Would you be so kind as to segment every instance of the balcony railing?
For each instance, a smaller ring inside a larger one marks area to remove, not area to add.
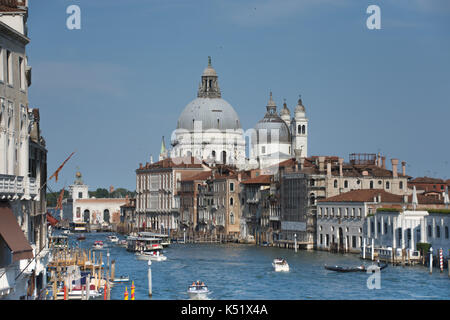
[[[38,187],[35,178],[25,178],[22,176],[0,174],[0,199],[17,199],[26,196],[35,197],[38,193]]]

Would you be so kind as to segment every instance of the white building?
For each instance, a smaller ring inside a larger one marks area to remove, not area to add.
[[[219,86],[217,73],[211,65],[211,61],[209,57],[209,62],[201,77],[201,82],[198,90],[197,97],[186,106],[178,119],[177,128],[172,135],[172,144],[173,148],[170,155],[172,158],[187,157],[194,157],[209,162],[215,162],[242,166],[245,161],[245,142],[243,136],[243,132],[239,118],[233,107],[228,102],[221,98],[221,92]]]
[[[285,102],[279,116],[276,104],[273,100],[271,92],[270,98],[266,107],[266,115],[256,125],[251,135],[250,158],[256,160],[259,168],[264,169],[296,156],[307,158],[307,152],[308,126],[308,120],[305,114],[305,109],[300,98],[295,109],[294,117],[292,118]]]
[[[409,251],[415,251],[417,243],[429,243],[433,249],[433,254],[437,255],[438,249],[442,248],[444,257],[449,258],[450,242],[449,234],[450,220],[450,215],[444,210],[434,209],[436,210],[415,210],[395,211],[389,212],[379,211],[375,214],[367,219],[364,227],[365,237],[368,245],[371,245],[373,238],[375,248],[390,248],[405,249]]]
[[[0,299],[34,299],[46,285],[46,267],[49,255],[47,236],[46,201],[45,185],[47,174],[45,139],[40,135],[39,120],[39,110],[30,108],[28,102],[28,88],[31,84],[31,68],[27,64],[26,46],[30,40],[27,36],[27,20],[28,14],[27,1],[3,1],[0,10]]]

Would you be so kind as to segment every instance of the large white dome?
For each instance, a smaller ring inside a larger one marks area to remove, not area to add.
[[[202,130],[215,129],[219,129],[220,131],[224,131],[228,129],[242,129],[238,115],[230,104],[222,98],[196,98],[187,105],[182,112],[178,120],[177,129],[183,129],[191,131],[194,129],[194,121],[201,121]]]

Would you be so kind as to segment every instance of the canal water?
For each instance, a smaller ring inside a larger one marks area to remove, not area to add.
[[[356,266],[364,263],[368,265],[372,262],[360,260],[357,254],[335,254],[317,251],[310,252],[300,250],[296,253],[292,250],[251,245],[233,244],[172,244],[163,250],[168,259],[162,262],[152,261],[152,281],[153,297],[148,297],[147,262],[136,260],[134,254],[109,242],[106,238],[112,233],[86,233],[86,241],[76,241],[76,236],[71,235],[69,239],[71,246],[79,246],[83,248],[90,248],[95,240],[103,240],[110,253],[110,260],[116,260],[116,276],[129,275],[130,283],[115,285],[111,292],[111,300],[122,300],[126,285],[130,294],[131,279],[135,282],[135,299],[167,299],[171,300],[188,299],[187,288],[193,281],[200,280],[206,283],[211,291],[210,299],[291,300],[318,299],[432,299],[450,299],[450,280],[446,269],[442,274],[436,268],[430,276],[427,268],[422,266],[408,267],[390,266],[381,271],[380,283],[381,289],[368,289],[367,282],[370,275],[362,272],[352,273],[338,273],[324,269],[324,265],[335,265]],[[290,273],[274,272],[271,264],[273,259],[278,257],[286,258],[290,266]],[[106,264],[106,247],[102,255]]]

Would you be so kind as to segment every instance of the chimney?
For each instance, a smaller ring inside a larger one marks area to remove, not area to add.
[[[397,168],[398,164],[398,159],[391,159],[392,167],[392,176],[395,178],[399,177],[398,176]]]
[[[325,157],[323,156],[319,156],[319,172],[321,173],[325,171]]]
[[[151,154],[150,159],[150,164],[151,164],[155,163],[153,161],[153,157]]]
[[[297,163],[297,167],[296,170],[299,171],[303,168],[300,167],[301,151],[303,150],[299,149],[295,149],[294,151],[296,163]]]
[[[402,161],[402,175],[405,176],[406,176],[406,162],[404,161]]]
[[[327,162],[327,176],[330,177],[331,177],[331,162]]]
[[[378,153],[377,158],[377,166],[380,167],[381,167],[381,157],[380,153]]]
[[[339,174],[341,178],[343,175],[343,163],[344,159],[343,158],[339,158]]]
[[[299,170],[301,171],[304,167],[304,162],[305,158],[301,157],[303,158],[300,158],[299,165]]]
[[[382,161],[382,168],[385,169],[386,169],[386,157],[384,156],[381,157]]]

